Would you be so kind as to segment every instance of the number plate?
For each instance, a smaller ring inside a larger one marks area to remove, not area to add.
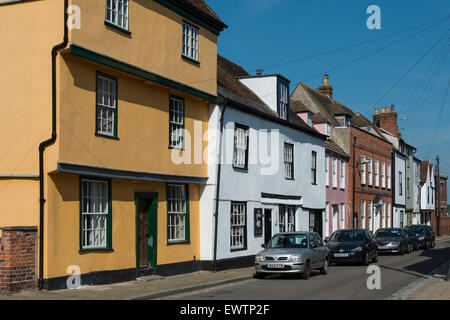
[[[272,269],[284,269],[284,265],[282,264],[267,264],[267,268]]]
[[[349,256],[348,253],[336,253],[335,252],[334,257],[348,257]]]

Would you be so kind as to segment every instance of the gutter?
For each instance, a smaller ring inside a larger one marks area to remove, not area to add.
[[[223,131],[224,119],[224,115],[226,110],[227,104],[227,99],[219,98],[221,102],[218,102],[218,106],[223,105],[223,108],[220,119],[220,135],[219,146],[218,161],[217,170],[216,193],[215,211],[214,215],[215,219],[214,234],[214,245],[213,266],[213,270],[217,272],[217,245],[218,223],[219,207],[220,187],[221,167],[222,149]]]
[[[46,201],[44,197],[44,153],[47,147],[53,145],[56,141],[57,136],[56,121],[56,103],[57,105],[56,96],[56,59],[60,50],[64,49],[68,43],[68,29],[67,25],[68,17],[68,0],[64,0],[64,37],[62,42],[54,46],[51,51],[52,65],[52,129],[51,138],[40,143],[39,148],[39,192],[40,196],[39,201],[40,206],[39,209],[39,269],[38,288],[43,290],[43,281],[44,255],[43,251],[44,249],[44,205]]]

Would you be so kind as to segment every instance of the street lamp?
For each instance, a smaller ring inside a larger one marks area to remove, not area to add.
[[[356,161],[355,153],[355,149],[357,136],[355,135],[354,134],[353,141],[353,186],[352,190],[353,198],[352,204],[353,218],[353,229],[356,229],[358,225],[358,215],[356,211],[355,210],[355,183],[356,183],[355,174],[357,169],[360,164],[362,164],[360,165],[366,164],[371,162],[367,160],[364,160],[360,162]]]

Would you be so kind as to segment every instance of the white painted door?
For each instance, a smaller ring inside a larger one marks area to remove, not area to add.
[[[333,217],[332,228],[333,226],[332,232],[336,231],[338,228],[338,216],[339,210],[337,205],[333,205]]]
[[[380,211],[381,211],[379,207],[375,207],[374,212],[375,212],[374,219],[374,223],[373,232],[376,232],[380,227]]]

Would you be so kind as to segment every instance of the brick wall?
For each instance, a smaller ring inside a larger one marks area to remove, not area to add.
[[[8,227],[6,228],[1,228],[2,232],[2,237],[0,240],[0,293],[10,293],[33,288],[37,285],[36,276],[37,254],[37,227]]]

